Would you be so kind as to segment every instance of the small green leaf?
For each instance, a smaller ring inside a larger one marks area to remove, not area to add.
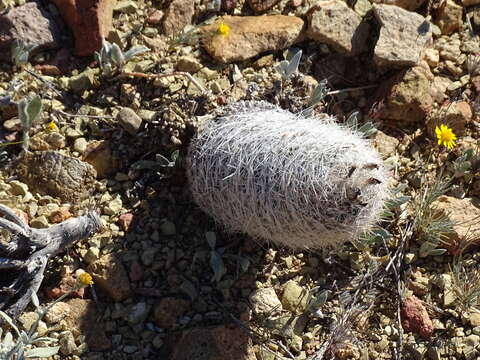
[[[135,56],[149,51],[151,50],[147,47],[143,46],[135,46],[124,53],[124,58],[126,62]]]
[[[31,300],[33,305],[37,308],[39,308],[39,300],[37,295],[35,291],[33,293],[32,291]]]
[[[218,283],[225,274],[226,273],[226,269],[222,258],[219,253],[213,250],[212,250],[210,254],[210,265],[214,273],[214,276],[212,280],[214,280]]]
[[[363,133],[364,137],[368,137],[376,133],[378,131],[373,123],[369,121],[364,124],[359,128],[358,127],[358,132]]]
[[[216,245],[216,234],[213,232],[206,232],[205,235],[207,241],[211,249],[214,250]]]
[[[55,355],[58,353],[60,346],[56,346],[54,347],[40,347],[28,350],[25,354],[25,357],[30,358],[34,357],[45,358]]]
[[[350,115],[345,122],[345,123],[347,127],[356,131],[358,127],[358,119],[359,113],[360,112],[356,111],[350,114]]]
[[[447,250],[442,248],[436,248],[438,249],[434,249],[430,251],[428,255],[431,256],[437,256],[442,255],[447,252]]]

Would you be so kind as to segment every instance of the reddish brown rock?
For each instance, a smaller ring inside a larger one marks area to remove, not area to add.
[[[183,314],[188,310],[190,306],[190,302],[184,299],[172,297],[165,297],[160,300],[155,306],[154,311],[154,318],[155,322],[158,327],[167,329],[172,327]]]
[[[68,275],[63,276],[58,286],[51,288],[47,288],[45,291],[46,296],[50,299],[54,300],[62,296],[72,290],[72,289],[76,283],[76,279],[70,274],[66,274]],[[70,297],[84,298],[85,288],[81,288],[71,294]]]
[[[131,295],[131,291],[130,282],[124,266],[113,254],[106,254],[96,261],[90,264],[86,270],[92,275],[95,284],[97,284],[99,288],[107,294],[115,301],[123,301]]]
[[[57,25],[53,20],[49,18],[48,13],[36,2],[29,2],[24,5],[19,6],[12,9],[5,14],[0,16],[0,59],[5,60],[10,60],[11,54],[11,45],[14,40],[20,40],[27,44],[38,46],[38,50],[49,48],[54,48],[58,46],[60,39],[60,33]]]
[[[164,14],[163,12],[157,9],[154,9],[154,10],[150,12],[146,20],[147,23],[150,24],[154,25],[158,24],[162,21]]]
[[[47,64],[46,64],[35,65],[35,69],[45,75],[52,76],[57,76],[61,75],[61,71],[56,66]]]
[[[174,346],[169,360],[189,360],[193,359],[212,360],[255,360],[256,358],[251,339],[244,330],[236,326],[220,325],[222,326],[189,329],[183,332]]]
[[[51,213],[49,217],[49,221],[53,224],[60,223],[72,217],[72,215],[67,207],[61,207]]]
[[[136,261],[131,264],[130,269],[129,275],[132,282],[135,281],[139,281],[142,279],[143,275],[143,270],[141,265]]]
[[[123,231],[127,232],[130,230],[132,222],[133,222],[133,214],[129,213],[126,213],[119,216],[118,223],[119,225]]]
[[[190,0],[173,0],[170,4],[164,16],[163,28],[165,35],[173,35],[181,31],[187,25],[191,24],[194,13],[194,2]]]
[[[424,338],[429,338],[432,334],[434,329],[433,324],[421,300],[416,297],[412,295],[412,296],[406,298],[402,305],[401,310],[401,316],[402,326],[404,330],[408,332],[412,332],[418,334]]]
[[[13,209],[13,212],[23,220],[25,224],[28,224],[29,222],[29,218],[27,213],[19,209]]]
[[[106,38],[112,27],[112,18],[113,10],[116,0],[52,0],[58,8],[63,18],[73,32],[75,39],[75,48],[77,56],[90,56],[96,51],[100,50],[102,45],[102,38]]]

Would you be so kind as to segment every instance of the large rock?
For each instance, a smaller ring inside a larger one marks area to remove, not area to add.
[[[187,25],[191,24],[194,13],[194,2],[190,0],[173,0],[167,9],[163,18],[163,30],[166,35],[173,35],[179,32]]]
[[[121,261],[111,254],[108,254],[103,256],[96,261],[92,263],[87,267],[87,271],[92,275],[95,284],[107,294],[116,302],[123,301],[131,295],[131,291],[130,282],[126,271]]]
[[[350,55],[356,55],[366,50],[368,45],[367,41],[369,34],[369,25],[361,20],[362,19],[355,11],[351,9],[342,0],[328,0],[319,2],[307,13],[308,25],[307,34],[309,38],[329,45],[337,51],[343,54]]]
[[[71,158],[54,151],[40,151],[42,152],[27,153],[18,166],[18,173],[23,182],[29,185],[32,192],[37,192],[57,197],[64,202],[72,202],[86,198],[95,190],[95,184],[96,172],[94,168],[87,163],[75,158]]]
[[[424,338],[429,338],[432,334],[434,329],[433,324],[421,300],[412,295],[411,297],[406,298],[402,305],[401,310],[401,320],[403,329],[408,332],[412,332],[418,334]]]
[[[167,329],[172,327],[183,314],[188,310],[190,306],[190,302],[184,299],[172,297],[165,297],[160,300],[154,307],[154,318],[155,322],[158,327]]]
[[[14,40],[20,40],[29,45],[38,45],[37,50],[48,48],[54,48],[58,46],[60,39],[60,33],[57,24],[49,17],[47,12],[36,2],[29,2],[24,5],[13,8],[8,12],[0,16],[0,59],[5,61],[10,60],[11,54],[11,45]]]
[[[75,39],[75,51],[78,56],[90,56],[96,51],[100,50],[102,45],[102,38],[106,38],[112,27],[112,20],[113,10],[117,0],[51,0],[58,8],[64,20],[73,32]]]
[[[279,313],[282,311],[282,304],[276,294],[275,290],[272,288],[264,288],[260,289],[256,289],[249,297],[249,300],[252,306],[252,310],[253,310],[255,314],[267,314],[271,315]]]
[[[377,20],[381,25],[379,38],[376,44],[374,52],[374,61],[379,66],[395,68],[396,67],[404,67],[416,65],[420,59],[421,52],[425,46],[432,38],[431,28],[426,21],[424,17],[416,13],[405,10],[397,6],[391,5],[374,5],[374,13]]]
[[[373,0],[374,3],[383,4],[394,5],[411,11],[415,10],[424,4],[426,0]]]
[[[203,28],[203,32],[205,36],[203,43],[205,50],[216,60],[220,62],[227,63],[245,60],[267,51],[272,51],[284,49],[303,39],[302,32],[304,22],[301,18],[290,16],[277,15],[273,16],[227,16],[221,17],[218,21],[213,24]],[[217,34],[217,28],[222,21],[230,27],[230,33],[226,35]]]
[[[377,115],[380,119],[393,120],[408,123],[412,123],[424,120],[432,109],[434,101],[432,91],[432,83],[434,77],[426,63],[403,71],[399,74],[388,80],[381,86],[373,100],[378,104]]]
[[[181,334],[172,351],[169,360],[189,360],[193,359],[198,360],[256,360],[256,358],[251,340],[247,333],[242,329],[235,326],[221,325],[214,327],[197,328],[186,330]]]

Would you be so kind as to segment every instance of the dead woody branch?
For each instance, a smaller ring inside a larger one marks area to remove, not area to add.
[[[8,242],[0,242],[0,309],[15,317],[24,310],[30,301],[32,294],[37,292],[42,282],[46,266],[49,259],[64,251],[78,241],[89,237],[101,230],[101,221],[99,215],[95,212],[91,212],[86,215],[70,219],[45,229],[35,229],[28,226],[12,209],[0,204],[0,228],[9,232],[10,238]]]

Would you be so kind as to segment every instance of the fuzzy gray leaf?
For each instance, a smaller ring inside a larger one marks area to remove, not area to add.
[[[214,232],[206,232],[205,235],[207,241],[211,249],[214,250],[216,245],[216,236]]]
[[[26,110],[29,116],[30,122],[31,125],[36,119],[40,113],[42,109],[42,104],[41,99],[39,96],[35,96],[34,98],[29,101]]]
[[[226,273],[226,269],[222,258],[219,253],[213,250],[212,250],[210,254],[210,265],[214,273],[214,275],[213,279],[218,283],[225,274]]]
[[[55,355],[58,353],[60,346],[56,346],[54,347],[40,347],[29,350],[25,353],[25,357],[30,358],[36,357],[45,358]]]
[[[138,55],[142,53],[148,52],[150,50],[148,47],[142,46],[135,46],[124,53],[124,58],[126,62],[135,56]]]

